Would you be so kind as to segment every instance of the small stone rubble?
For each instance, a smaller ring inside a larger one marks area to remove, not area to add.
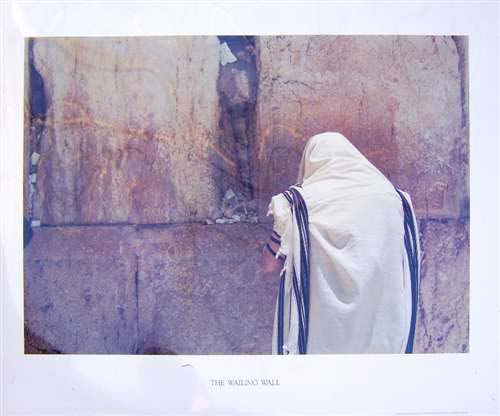
[[[210,216],[211,217],[206,219],[206,224],[230,224],[240,222],[245,222],[255,224],[258,222],[258,218],[256,208],[256,204],[254,200],[247,201],[240,192],[236,192],[229,188],[224,195],[221,202],[221,207],[212,209]]]

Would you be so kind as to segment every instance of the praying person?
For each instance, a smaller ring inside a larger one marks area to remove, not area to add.
[[[412,353],[416,321],[417,298],[420,275],[420,252],[417,222],[409,195],[399,190],[340,133],[326,132],[311,137],[305,146],[299,168],[297,183],[271,199],[268,214],[274,217],[273,232],[263,254],[262,271],[277,278],[278,288],[272,340],[272,354],[349,353]]]

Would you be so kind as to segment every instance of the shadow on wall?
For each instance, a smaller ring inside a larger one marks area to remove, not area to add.
[[[54,346],[49,344],[42,338],[30,332],[29,328],[26,325],[24,335],[25,343],[24,350],[26,354],[61,354],[61,351],[57,350]],[[162,347],[149,347],[142,352],[142,354],[147,355],[176,355],[176,353],[166,348]]]
[[[34,334],[30,331],[27,325],[25,325],[24,332],[24,352],[27,354],[60,354],[61,352],[41,337]]]

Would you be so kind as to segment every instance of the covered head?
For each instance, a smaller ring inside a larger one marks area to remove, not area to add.
[[[353,193],[379,192],[383,191],[394,192],[393,187],[384,175],[343,135],[337,132],[325,132],[311,137],[307,142],[302,154],[297,180],[303,187],[314,184],[335,181],[335,187],[330,189],[335,190],[342,195]]]

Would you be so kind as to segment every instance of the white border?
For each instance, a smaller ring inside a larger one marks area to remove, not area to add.
[[[118,3],[88,2],[63,3],[45,2],[2,2],[1,76],[1,217],[2,352],[2,414],[152,414],[179,414],[196,412],[202,414],[269,414],[436,413],[449,412],[483,414],[498,411],[498,311],[497,307],[498,199],[493,197],[498,190],[498,34],[499,8],[496,2],[397,3],[259,2],[220,3],[190,2],[163,3],[153,2]],[[403,355],[366,355],[285,357],[257,356],[23,356],[22,284],[22,232],[23,36],[79,36],[197,34],[314,34],[469,34],[470,73],[471,225],[470,354]],[[210,388],[209,379],[278,377],[282,386],[274,388],[251,387],[229,388]]]

